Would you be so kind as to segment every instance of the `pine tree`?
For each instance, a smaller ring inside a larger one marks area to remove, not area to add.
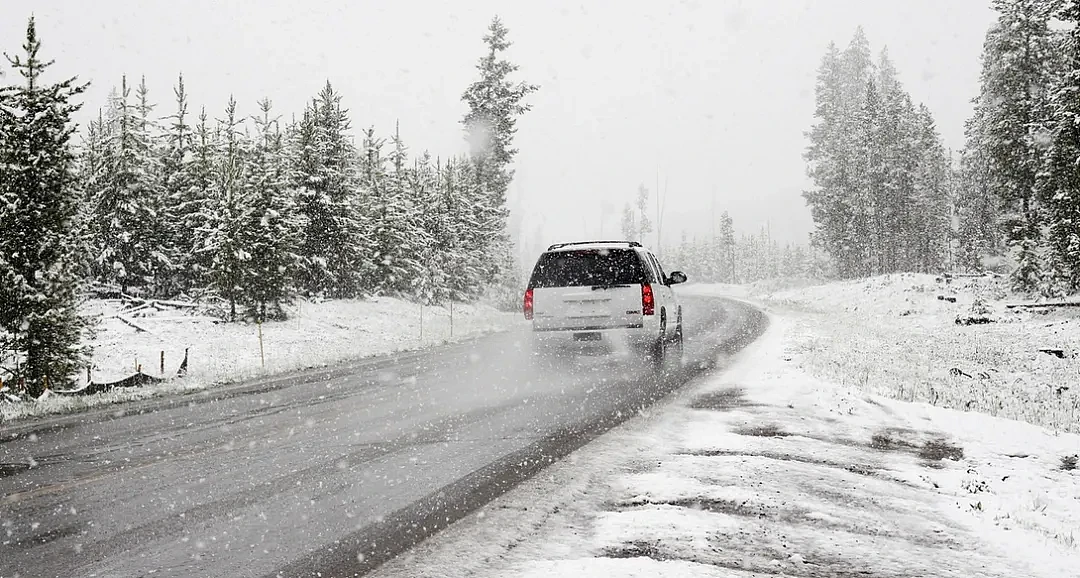
[[[1042,225],[1041,208],[1036,197],[1039,171],[1043,163],[1042,137],[1048,90],[1052,77],[1053,36],[1048,25],[1053,4],[1044,0],[994,0],[993,6],[999,13],[998,21],[987,34],[984,46],[981,95],[979,101],[986,121],[981,128],[985,154],[990,166],[990,187],[1006,211],[1005,229],[1011,245],[1016,248],[1018,263],[1012,280],[1017,290],[1032,291],[1041,283],[1040,229]]]
[[[389,172],[372,181],[368,186],[374,200],[372,216],[377,224],[373,235],[377,285],[380,290],[394,294],[402,294],[409,290],[420,271],[419,253],[421,242],[421,233],[418,226],[420,216],[416,209],[410,190],[411,179],[406,166],[408,156],[406,147],[401,139],[399,130],[395,130],[394,136],[391,141],[392,149],[388,159],[390,166]]]
[[[846,278],[859,274],[859,260],[854,227],[856,216],[852,192],[853,167],[851,135],[855,134],[852,125],[854,115],[845,81],[845,63],[835,44],[830,44],[818,72],[816,94],[815,124],[807,135],[810,142],[805,157],[808,164],[808,173],[815,186],[803,194],[809,206],[816,228],[812,238],[815,245],[821,247],[836,260],[840,275]],[[865,102],[864,92],[859,98],[859,102]]]
[[[19,366],[29,394],[38,397],[49,384],[66,385],[89,351],[79,346],[86,323],[77,310],[77,238],[71,230],[78,213],[79,193],[76,187],[76,156],[69,141],[76,129],[70,117],[81,107],[71,100],[86,89],[73,78],[51,85],[42,83],[42,74],[53,62],[42,60],[34,18],[29,19],[23,55],[7,59],[23,80],[23,85],[0,87],[0,232],[0,303],[0,332],[9,335],[6,345],[25,361]]]
[[[1051,125],[1053,129],[1052,147],[1048,153],[1043,197],[1048,210],[1048,236],[1063,291],[1071,293],[1080,290],[1080,1],[1072,0],[1060,10],[1059,18],[1072,25],[1064,42],[1062,75],[1053,87],[1050,100]]]
[[[249,314],[259,322],[284,318],[283,305],[291,299],[294,291],[292,280],[298,260],[299,234],[303,227],[295,211],[295,195],[291,187],[285,158],[283,137],[276,118],[271,117],[272,105],[269,99],[264,99],[258,103],[261,115],[253,118],[256,127],[255,140],[251,147],[250,157],[245,164],[244,197],[247,206],[244,212],[245,220],[241,231],[242,247],[247,256],[243,263],[242,300],[247,305]]]
[[[912,156],[917,162],[914,186],[913,206],[909,220],[907,243],[911,246],[908,269],[926,273],[942,271],[947,267],[950,240],[952,235],[951,194],[952,171],[931,113],[925,105],[920,105],[915,120]]]
[[[105,176],[94,196],[93,225],[99,277],[101,281],[118,284],[124,293],[134,288],[144,292],[155,292],[160,289],[160,281],[167,273],[169,261],[159,250],[162,241],[160,209],[162,195],[155,165],[155,146],[146,104],[130,105],[130,90],[124,77],[119,91],[111,99],[108,118],[110,139],[104,157]]]
[[[492,20],[484,37],[487,53],[477,63],[480,79],[470,84],[461,97],[469,109],[462,121],[470,148],[471,163],[474,173],[476,213],[482,213],[483,233],[487,249],[473,248],[486,257],[481,269],[486,271],[481,280],[486,283],[500,282],[510,288],[517,285],[507,227],[508,214],[506,196],[514,172],[509,168],[517,151],[513,147],[517,118],[532,108],[523,100],[538,89],[537,85],[510,81],[509,76],[518,70],[518,66],[501,57],[511,45],[508,39],[508,30],[497,16]]]
[[[178,289],[175,276],[178,254],[173,242],[171,227],[172,215],[163,173],[162,159],[164,151],[160,141],[160,126],[152,116],[155,106],[151,104],[144,76],[136,90],[136,104],[137,122],[135,131],[141,186],[142,191],[147,195],[145,201],[148,211],[144,225],[149,238],[148,245],[150,252],[146,262],[148,266],[146,282],[150,293],[157,296],[166,297],[175,295]]]
[[[982,271],[984,259],[1002,254],[1002,236],[1000,226],[1000,205],[993,190],[990,160],[987,154],[988,148],[985,144],[987,118],[981,96],[975,99],[975,114],[965,124],[966,143],[960,162],[959,189],[956,201],[956,210],[959,220],[957,233],[958,245],[957,265],[968,271]]]
[[[637,227],[637,240],[644,243],[648,235],[653,229],[652,224],[648,218],[648,210],[649,190],[643,185],[639,185],[637,197],[636,201],[637,205],[637,214],[638,218]]]
[[[193,134],[192,159],[187,168],[187,187],[182,191],[183,195],[176,208],[177,218],[181,227],[189,236],[190,250],[184,254],[182,261],[183,279],[184,290],[202,294],[211,290],[210,274],[213,264],[215,250],[213,246],[214,224],[217,218],[215,204],[212,194],[217,162],[218,134],[210,125],[206,109],[201,109]],[[189,244],[180,245],[187,248]]]
[[[814,188],[803,193],[816,225],[811,243],[832,257],[839,275],[846,278],[901,271],[924,271],[942,267],[947,260],[951,224],[949,198],[952,174],[928,110],[924,106],[916,107],[898,79],[897,72],[884,49],[874,69],[866,36],[858,29],[849,47],[842,53],[831,44],[819,68],[816,90],[815,123],[808,135],[810,143],[805,156]],[[762,254],[779,255],[782,251],[769,240],[757,243]]]
[[[513,146],[517,117],[530,110],[531,106],[523,102],[528,95],[538,90],[538,86],[522,82],[512,82],[507,78],[519,68],[500,56],[512,45],[507,39],[509,31],[497,16],[492,19],[484,39],[488,52],[480,60],[477,65],[481,78],[469,86],[462,97],[470,109],[462,121],[477,170],[485,187],[496,194],[496,205],[505,204],[505,197],[497,197],[505,194],[512,175],[507,169],[517,151]]]
[[[80,278],[92,280],[95,276],[95,243],[93,222],[94,218],[94,200],[98,191],[103,188],[107,177],[106,153],[111,137],[109,133],[110,126],[105,122],[103,112],[99,109],[97,118],[89,122],[83,140],[79,157],[79,173],[78,180],[81,191],[78,222],[79,240],[79,248],[77,252],[79,263]]]
[[[299,286],[309,294],[322,294],[337,298],[358,296],[363,289],[372,285],[370,281],[365,284],[364,279],[373,277],[373,265],[368,258],[370,243],[364,227],[364,208],[357,193],[359,186],[356,171],[356,152],[347,134],[350,127],[347,111],[341,107],[341,98],[328,82],[307,109],[296,132],[295,185],[299,190],[299,209],[306,222],[300,252],[304,260]]]
[[[446,265],[444,246],[448,224],[446,212],[441,205],[439,191],[439,161],[433,167],[430,155],[426,153],[414,162],[414,166],[409,175],[408,188],[415,207],[417,227],[414,227],[416,246],[414,250],[419,267],[417,274],[410,282],[412,295],[425,304],[443,303],[448,297],[445,277]]]
[[[634,211],[630,203],[626,203],[621,222],[621,230],[624,238],[629,241],[639,241],[641,238]]]
[[[225,118],[217,120],[221,138],[216,157],[214,178],[210,185],[210,204],[212,210],[208,225],[207,245],[203,249],[209,249],[212,255],[210,274],[211,285],[219,295],[229,303],[229,321],[237,321],[237,306],[242,303],[246,278],[245,269],[251,255],[245,241],[245,228],[250,219],[251,203],[247,197],[249,191],[245,189],[244,176],[248,144],[240,128],[244,120],[236,117],[236,101],[231,96],[225,110]]]
[[[730,283],[736,283],[735,269],[736,239],[732,218],[726,210],[721,215],[718,237],[722,250],[722,263],[721,272],[719,278],[725,282]]]
[[[170,285],[173,293],[187,292],[194,288],[197,279],[191,259],[196,247],[196,237],[189,227],[192,220],[192,213],[199,211],[203,198],[202,191],[196,191],[193,175],[194,145],[195,131],[188,121],[188,99],[182,74],[174,88],[176,111],[166,119],[170,121],[164,141],[160,164],[163,193],[162,227],[173,268]]]

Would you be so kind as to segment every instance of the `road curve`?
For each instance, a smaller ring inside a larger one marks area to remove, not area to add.
[[[180,398],[132,404],[0,429],[0,576],[359,576],[451,523],[653,403],[753,340],[765,329],[766,316],[745,304],[722,299],[686,298],[686,363],[658,377],[623,355],[564,357],[542,372],[528,361],[523,331],[321,371],[306,372]]]

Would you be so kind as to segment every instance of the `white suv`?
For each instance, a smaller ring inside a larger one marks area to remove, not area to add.
[[[624,344],[655,362],[663,362],[671,345],[676,345],[681,353],[683,310],[671,286],[687,280],[682,271],[665,274],[657,258],[639,243],[623,241],[594,241],[551,245],[537,260],[524,296],[524,315],[532,324],[534,342],[541,347],[560,344],[571,345],[580,342],[606,342],[610,345]]]

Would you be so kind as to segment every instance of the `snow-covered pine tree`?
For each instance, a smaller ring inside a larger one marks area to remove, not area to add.
[[[177,217],[189,240],[180,246],[191,248],[182,256],[183,286],[185,291],[202,294],[213,290],[210,275],[214,259],[213,236],[213,225],[217,217],[215,213],[215,203],[211,196],[215,179],[219,134],[210,124],[206,110],[202,108],[193,132],[192,160],[188,167],[187,188],[176,208]]]
[[[649,233],[653,231],[652,224],[648,217],[649,201],[649,190],[643,185],[639,185],[636,198],[637,214],[637,232],[639,241],[645,243]]]
[[[350,127],[347,111],[341,107],[341,97],[328,82],[306,110],[297,132],[294,175],[299,193],[298,209],[307,222],[303,233],[300,254],[304,258],[299,287],[308,294],[323,294],[333,298],[355,297],[365,288],[364,278],[372,275],[373,266],[369,259],[371,242],[364,233],[365,209],[358,194],[359,186],[356,173],[356,152],[348,134]]]
[[[629,241],[640,241],[640,232],[638,228],[634,210],[630,203],[625,203],[621,221],[621,229],[623,237]]]
[[[150,251],[147,287],[151,294],[161,297],[170,297],[175,295],[179,289],[176,276],[179,254],[175,245],[172,227],[173,216],[165,183],[162,162],[165,150],[162,141],[161,127],[152,115],[155,107],[149,100],[149,91],[143,76],[136,90],[136,112],[138,119],[135,132],[138,147],[140,171],[149,210],[145,224],[150,240]]]
[[[1050,101],[1051,125],[1053,129],[1052,147],[1046,156],[1047,160],[1042,196],[1047,207],[1048,242],[1058,269],[1057,274],[1063,292],[1071,293],[1080,291],[1080,1],[1072,0],[1064,5],[1058,16],[1060,20],[1071,24],[1062,51],[1062,73],[1052,88]]]
[[[482,283],[499,282],[515,290],[518,283],[507,227],[507,192],[514,173],[510,166],[517,151],[513,146],[517,119],[532,107],[523,100],[530,94],[538,90],[538,86],[524,82],[513,82],[509,78],[519,67],[502,57],[511,44],[508,39],[508,30],[496,15],[492,20],[483,39],[488,52],[476,64],[481,77],[468,86],[462,96],[469,109],[462,121],[470,151],[471,165],[474,171],[477,212],[482,214],[481,223],[484,228],[487,250],[483,252],[488,261],[481,268],[487,272],[481,279]]]
[[[53,62],[42,60],[39,52],[41,45],[33,18],[29,18],[23,54],[7,59],[23,81],[21,85],[0,87],[0,232],[0,303],[0,335],[7,334],[5,346],[16,351],[21,358],[19,379],[24,379],[29,394],[36,397],[50,384],[64,386],[83,362],[88,351],[80,345],[86,322],[77,311],[78,268],[75,254],[77,238],[73,230],[80,200],[76,184],[76,157],[70,141],[76,127],[70,118],[81,106],[71,101],[86,89],[73,78],[54,84],[44,84],[41,75]]]
[[[985,155],[990,164],[991,188],[1006,211],[1005,232],[1016,251],[1018,263],[1013,275],[1014,287],[1029,292],[1040,285],[1042,279],[1040,248],[1041,207],[1036,196],[1039,172],[1044,162],[1043,140],[1045,117],[1048,107],[1048,92],[1053,76],[1052,68],[1054,45],[1049,23],[1054,3],[1043,0],[993,0],[993,7],[1000,14],[997,23],[988,31],[984,45],[980,103],[986,121],[982,126],[981,145],[986,146]]]
[[[878,61],[876,86],[879,92],[880,107],[876,121],[881,177],[880,186],[868,192],[871,204],[870,217],[874,238],[872,245],[873,259],[877,272],[892,272],[911,269],[911,247],[914,243],[911,214],[914,209],[914,178],[918,155],[911,154],[912,134],[914,130],[914,110],[909,96],[900,85],[886,47],[882,49]],[[872,156],[877,151],[869,151]]]
[[[719,279],[727,283],[736,283],[736,238],[734,229],[733,220],[728,211],[724,211],[721,216],[718,232],[718,237],[723,255],[721,255],[722,263]]]
[[[851,238],[846,241],[851,244],[845,253],[851,260],[849,264],[856,276],[862,277],[883,272],[885,264],[882,260],[882,248],[883,208],[880,201],[888,184],[888,168],[884,135],[882,129],[884,118],[880,94],[873,79],[868,79],[865,85],[864,104],[858,116],[853,153],[852,176],[851,180],[853,187],[849,194],[852,211],[850,222]]]
[[[430,155],[425,153],[414,161],[413,169],[409,173],[408,185],[409,194],[415,209],[417,225],[414,229],[417,237],[414,241],[417,262],[420,267],[417,275],[411,281],[410,293],[416,298],[427,305],[444,302],[448,297],[444,273],[446,269],[445,253],[441,244],[445,237],[448,224],[446,212],[442,209],[439,191],[439,161],[433,166]]]
[[[160,253],[161,235],[158,209],[162,195],[155,168],[155,145],[149,123],[143,121],[139,108],[130,103],[130,90],[124,76],[119,92],[113,92],[108,117],[110,141],[105,152],[105,177],[94,194],[92,223],[99,281],[118,285],[123,292],[135,289],[141,292],[153,292],[157,287],[157,281],[166,270],[167,262]]]
[[[460,276],[450,285],[454,288],[451,298],[455,300],[477,297],[498,279],[503,270],[509,247],[505,223],[505,202],[500,207],[494,203],[495,196],[485,186],[479,165],[470,158],[461,158],[454,163],[456,173],[453,179],[455,225],[459,244],[457,254],[463,259]]]
[[[99,109],[97,118],[88,123],[79,154],[79,174],[78,179],[81,194],[78,224],[80,250],[76,253],[79,263],[80,279],[95,279],[96,266],[93,256],[95,252],[94,230],[92,226],[94,201],[97,193],[103,186],[106,178],[106,152],[110,141],[109,126],[105,121],[103,111]]]
[[[461,159],[450,158],[442,168],[438,183],[440,199],[440,206],[446,217],[446,227],[436,239],[436,244],[442,253],[443,269],[447,298],[460,299],[466,294],[474,279],[479,276],[473,261],[473,255],[466,243],[465,236],[472,224],[469,218],[468,205],[462,191],[465,187],[464,181],[473,176],[467,162]]]
[[[241,245],[248,258],[243,261],[242,299],[250,316],[261,323],[269,319],[284,319],[284,311],[282,306],[292,298],[294,291],[292,282],[298,261],[299,236],[303,225],[295,209],[295,194],[291,187],[284,150],[284,142],[278,119],[271,116],[273,106],[268,98],[259,102],[260,115],[254,117],[255,133],[248,160],[244,165],[244,180],[245,220],[241,235],[243,240]]]
[[[163,141],[160,165],[164,199],[162,216],[164,233],[167,238],[166,245],[171,251],[169,257],[174,266],[172,276],[172,290],[176,293],[187,293],[193,289],[197,279],[191,262],[196,246],[196,236],[190,228],[192,214],[200,211],[205,192],[196,190],[193,173],[195,128],[189,124],[188,109],[189,104],[183,76],[180,75],[174,88],[176,111],[165,119],[169,122]]]
[[[383,172],[381,166],[371,167],[365,162],[363,171],[369,192],[373,201],[369,207],[375,226],[372,235],[374,249],[376,289],[393,294],[404,294],[413,284],[413,280],[420,275],[421,222],[410,191],[411,179],[407,169],[408,151],[400,136],[400,131],[397,127],[391,141],[392,149],[388,157],[389,171]],[[369,133],[366,140],[374,137]]]
[[[925,105],[920,105],[915,118],[915,133],[911,143],[917,165],[914,177],[914,205],[909,215],[907,243],[911,248],[908,253],[909,265],[904,269],[930,273],[935,273],[946,269],[948,263],[949,245],[952,233],[951,182],[953,177],[951,168],[931,113]]]
[[[965,147],[960,156],[959,183],[955,208],[958,219],[957,238],[957,265],[967,271],[980,273],[983,269],[983,259],[1001,255],[1003,237],[1000,227],[1000,205],[993,189],[990,162],[988,158],[988,148],[984,142],[987,118],[981,96],[974,100],[974,115],[965,124]]]
[[[815,116],[816,122],[808,133],[809,144],[804,157],[808,165],[808,174],[815,186],[803,193],[815,223],[813,243],[828,253],[836,262],[841,277],[852,277],[860,273],[854,235],[855,210],[852,194],[852,157],[853,114],[847,95],[844,60],[836,46],[830,43],[818,72],[815,94],[816,101]],[[734,275],[726,274],[729,279]]]
[[[230,96],[223,119],[218,119],[218,128],[221,136],[216,156],[214,177],[210,184],[208,234],[203,249],[210,251],[212,256],[209,273],[210,286],[229,304],[229,319],[234,322],[238,319],[237,308],[242,302],[246,279],[245,269],[251,257],[245,236],[252,204],[247,197],[249,191],[245,190],[244,174],[249,143],[240,128],[244,120],[236,116],[236,100]]]

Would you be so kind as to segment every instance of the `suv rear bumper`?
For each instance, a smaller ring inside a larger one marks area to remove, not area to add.
[[[654,343],[659,336],[659,328],[658,324],[637,324],[614,328],[582,327],[570,329],[560,328],[534,328],[531,334],[534,347],[554,348],[597,347],[614,347],[627,346],[632,347],[645,346]]]

